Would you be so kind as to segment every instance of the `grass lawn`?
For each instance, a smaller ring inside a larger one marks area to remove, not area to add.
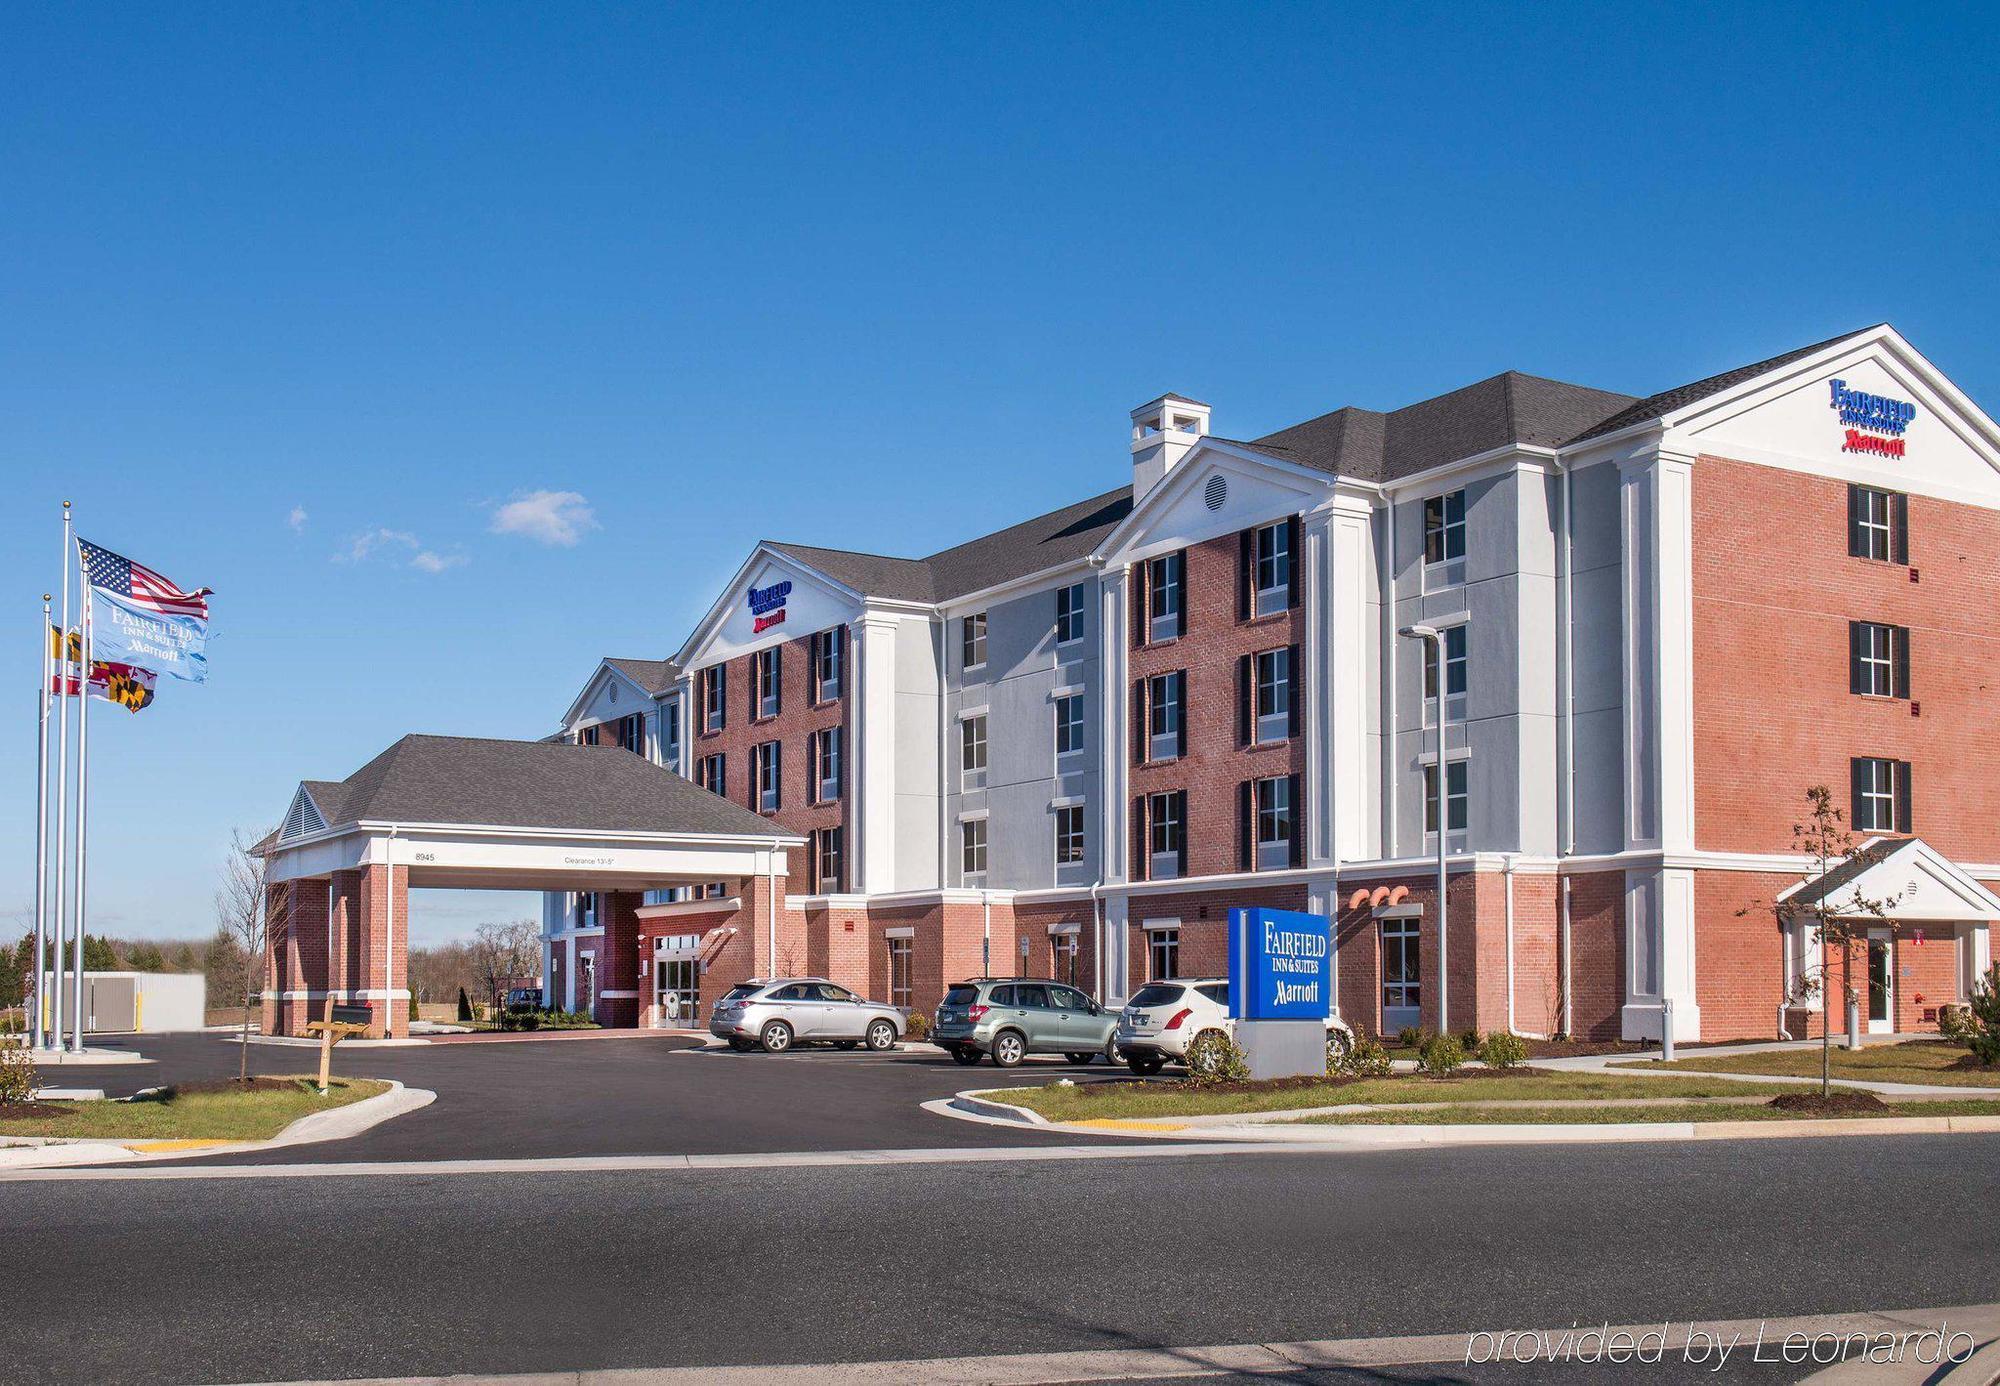
[[[1961,1046],[1941,1041],[1913,1041],[1889,1045],[1871,1045],[1854,1052],[1835,1046],[1830,1063],[1834,1078],[1969,1087],[2000,1088],[2000,1067],[1980,1069],[1955,1067],[1970,1052]],[[1654,1071],[1717,1072],[1818,1077],[1821,1071],[1821,1051],[1817,1046],[1805,1049],[1728,1056],[1684,1058],[1667,1065],[1653,1059],[1618,1064],[1613,1067]]]
[[[1297,1124],[1416,1125],[1475,1124],[1566,1124],[1659,1123],[1713,1121],[1778,1121],[1814,1118],[1814,1113],[1773,1108],[1769,1106],[1694,1102],[1646,1107],[1559,1108],[1450,1106],[1420,1110],[1301,1117]],[[1841,1118],[1932,1117],[2000,1114],[2000,1100],[1967,1099],[1884,1104],[1882,1111],[1840,1113]]]
[[[1641,1079],[1555,1070],[1530,1069],[1510,1075],[1469,1072],[1465,1076],[1441,1080],[1412,1076],[1264,1086],[1251,1084],[1237,1091],[1200,1091],[1163,1083],[1100,1083],[1008,1089],[988,1094],[996,1100],[1027,1107],[1053,1122],[1109,1118],[1142,1118],[1280,1111],[1347,1104],[1463,1103],[1485,1101],[1556,1101],[1766,1095],[1795,1090],[1792,1086],[1700,1077]]]
[[[378,1080],[335,1078],[328,1097],[318,1097],[311,1078],[262,1079],[252,1092],[225,1091],[212,1084],[126,1101],[40,1102],[31,1113],[17,1115],[0,1108],[0,1141],[19,1135],[124,1140],[258,1140],[270,1138],[301,1116],[346,1105],[384,1092],[390,1085]]]

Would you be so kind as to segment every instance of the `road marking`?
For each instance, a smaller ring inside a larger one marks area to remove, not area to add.
[[[1177,1347],[1168,1346],[873,1362],[606,1369],[553,1374],[461,1375],[350,1380],[340,1386],[466,1386],[561,1381],[566,1386],[844,1386],[889,1386],[914,1380],[944,1386],[1019,1386],[1207,1377],[1230,1373],[1261,1375],[1320,1370],[1468,1362],[1473,1332],[1411,1336]],[[1686,1349],[1693,1328],[1729,1339],[1740,1332],[1742,1351],[1759,1336],[1767,1346],[1795,1333],[1814,1338],[1852,1334],[1908,1334],[1963,1327],[1969,1336],[1954,1351],[1970,1351],[1964,1344],[1989,1342],[2000,1329],[2000,1304],[1961,1307],[1830,1314],[1756,1320],[1677,1322],[1602,1327],[1597,1322],[1540,1330],[1534,1341],[1553,1342],[1566,1333],[1592,1332],[1659,1335],[1662,1351],[1679,1355]],[[265,1386],[334,1386],[326,1381],[265,1384]]]

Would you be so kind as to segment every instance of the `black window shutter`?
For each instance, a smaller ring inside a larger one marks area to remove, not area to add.
[[[1177,568],[1179,579],[1179,600],[1176,621],[1176,635],[1185,636],[1188,628],[1188,614],[1190,603],[1189,570],[1187,560],[1188,550],[1184,549],[1177,552]]]
[[[780,743],[772,742],[768,753],[772,761],[772,773],[775,795],[775,807],[782,810],[784,798],[782,765],[783,765]]]
[[[839,650],[838,675],[839,693],[844,697],[848,691],[850,658],[849,641],[849,627],[844,624],[837,628],[835,642]]]
[[[1184,759],[1187,754],[1187,737],[1189,714],[1186,671],[1180,671],[1172,676],[1176,716],[1176,756]]]
[[[1848,487],[1848,536],[1850,556],[1867,556],[1868,552],[1863,532],[1861,517],[1862,512],[1861,487],[1851,483]]]
[[[1896,818],[1894,830],[1907,834],[1913,833],[1912,816],[1911,768],[1909,761],[1894,762]]]
[[[1305,865],[1306,849],[1306,808],[1302,792],[1302,775],[1294,773],[1288,777],[1291,820],[1290,864],[1295,868]]]
[[[1288,521],[1288,606],[1295,609],[1302,606],[1305,583],[1302,559],[1302,524],[1299,516],[1293,514]]]
[[[1893,693],[1896,698],[1905,699],[1910,697],[1909,645],[1910,635],[1909,627],[1891,627],[1891,645],[1893,665]]]
[[[1133,765],[1144,765],[1150,757],[1149,698],[1150,680],[1141,678],[1133,684],[1133,707],[1131,721],[1131,757]]]
[[[1866,761],[1861,758],[1852,758],[1850,764],[1850,781],[1851,803],[1850,820],[1858,830],[1868,830],[1875,826],[1872,821],[1862,821],[1867,814],[1865,793]]]
[[[1864,623],[1856,621],[1849,621],[1850,694],[1860,694],[1865,692],[1863,659]]]
[[[724,663],[715,667],[717,702],[719,713],[718,721],[721,725],[727,726],[727,671],[728,665]]]
[[[1239,747],[1248,746],[1254,742],[1256,692],[1254,668],[1255,655],[1242,655],[1237,662],[1237,734]]]
[[[1238,870],[1247,872],[1255,869],[1256,814],[1255,783],[1247,780],[1239,783],[1237,812],[1238,860]]]
[[[1908,545],[1907,497],[1901,493],[1892,493],[1890,497],[1891,533],[1891,561],[1898,564],[1909,563]]]
[[[773,699],[777,711],[782,713],[783,681],[783,644],[771,648],[771,667]]]
[[[1131,876],[1132,880],[1144,880],[1148,878],[1149,844],[1149,825],[1147,819],[1147,798],[1143,795],[1134,797],[1132,811],[1131,853],[1132,857]]]
[[[1288,681],[1287,733],[1289,738],[1297,739],[1303,736],[1303,675],[1302,646],[1294,644],[1287,649]]]
[[[1237,617],[1239,621],[1248,620],[1253,612],[1253,595],[1256,578],[1255,568],[1254,529],[1245,529],[1239,532],[1239,559],[1237,577]]]
[[[1152,560],[1138,564],[1128,582],[1130,588],[1128,605],[1129,609],[1128,636],[1129,644],[1135,648],[1144,645],[1150,638],[1150,603]]]
[[[1177,855],[1178,863],[1177,875],[1184,878],[1188,875],[1188,851],[1191,838],[1188,814],[1188,801],[1185,791],[1176,791],[1174,795],[1178,811],[1179,839]]]

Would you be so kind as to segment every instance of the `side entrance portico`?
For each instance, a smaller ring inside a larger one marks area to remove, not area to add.
[[[419,888],[597,892],[608,901],[603,982],[593,998],[600,1023],[630,1026],[639,1020],[640,943],[638,909],[646,891],[721,882],[736,904],[727,933],[704,961],[720,974],[756,975],[783,953],[776,922],[782,915],[787,851],[802,839],[652,763],[618,747],[408,735],[345,780],[301,782],[281,827],[258,846],[265,859],[268,920],[262,1023],[266,1034],[299,1034],[331,999],[373,1006],[372,1036],[407,1034],[409,890]]]

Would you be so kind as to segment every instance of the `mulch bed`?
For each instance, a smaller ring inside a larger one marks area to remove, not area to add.
[[[1208,1094],[1250,1094],[1275,1093],[1326,1087],[1335,1088],[1387,1080],[1353,1075],[1299,1075],[1277,1079],[1225,1082],[1199,1085],[1186,1081],[1167,1083],[1146,1083],[1141,1080],[1107,1080],[1078,1085],[1078,1091],[1088,1097],[1101,1098],[1134,1086],[1153,1088],[1165,1087],[1184,1092]],[[1538,1078],[1550,1076],[1551,1071],[1518,1067],[1509,1070],[1467,1069],[1436,1077],[1422,1074],[1398,1073],[1388,1076],[1398,1079],[1418,1079],[1447,1085],[1455,1082],[1498,1077],[1517,1078]]]
[[[1785,1093],[1772,1098],[1767,1105],[1782,1110],[1832,1116],[1887,1111],[1887,1105],[1872,1092],[1851,1091],[1825,1095],[1815,1092],[1799,1092]]]
[[[1954,1070],[1991,1074],[2000,1073],[2000,1065],[1986,1064],[1980,1062],[1975,1054],[1966,1053],[1949,1066]]]
[[[9,1121],[56,1117],[66,1115],[72,1110],[72,1105],[64,1103],[29,1102],[18,1104],[0,1106],[0,1126]]]

